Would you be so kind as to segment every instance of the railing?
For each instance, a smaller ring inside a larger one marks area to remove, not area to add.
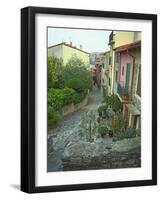
[[[118,84],[117,91],[120,97],[124,100],[128,100],[129,98],[129,89],[128,85],[124,86],[122,86],[119,82]]]

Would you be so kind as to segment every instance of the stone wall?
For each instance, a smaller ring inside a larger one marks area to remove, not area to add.
[[[103,139],[101,140],[99,139],[92,143],[79,141],[68,146],[65,149],[62,161],[63,163],[63,169],[64,171],[69,170],[79,170],[100,169],[105,169],[126,168],[130,168],[141,167],[141,138],[139,137],[134,137],[136,138],[124,139],[119,141],[113,142],[110,144],[108,139],[101,138]]]
[[[106,155],[103,155],[91,158],[90,159],[86,157],[81,159],[79,157],[76,159],[68,159],[63,161],[63,169],[64,171],[73,170],[80,170],[105,169],[109,169],[128,168],[132,168],[141,167],[141,153],[140,148],[136,148],[126,152],[121,152],[113,151]]]
[[[64,106],[62,109],[62,116],[65,116],[74,112],[82,108],[86,105],[87,105],[88,101],[88,94],[85,99],[81,102],[77,104],[72,104],[74,103]]]

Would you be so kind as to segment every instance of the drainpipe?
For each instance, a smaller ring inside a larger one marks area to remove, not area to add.
[[[132,75],[132,78],[130,92],[130,96],[129,101],[132,101],[132,92],[133,88],[134,76],[134,71],[135,63],[135,59],[136,57],[129,52],[129,49],[127,49],[127,54],[132,57],[133,61]]]

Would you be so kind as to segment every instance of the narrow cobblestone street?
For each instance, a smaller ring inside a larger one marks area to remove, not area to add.
[[[50,135],[49,139],[48,140],[49,144],[51,140],[53,147],[54,145],[54,153],[49,156],[48,157],[48,164],[47,169],[48,167],[48,172],[53,171],[62,171],[63,167],[62,162],[62,157],[64,150],[65,146],[70,142],[72,135],[72,134],[77,128],[81,120],[81,119],[87,112],[92,111],[96,112],[99,105],[101,102],[101,94],[100,90],[96,87],[95,88],[94,86],[93,91],[90,92],[89,96],[89,100],[87,105],[82,109],[67,116],[65,116],[57,127],[48,131],[48,135]]]
[[[127,139],[123,139],[119,141],[113,141],[113,139],[108,136],[99,138],[95,137],[95,135],[91,136],[93,140],[89,140],[89,136],[88,127],[82,128],[82,123],[85,119],[85,124],[89,125],[88,116],[92,113],[95,117],[90,120],[94,124],[96,120],[98,113],[97,109],[101,103],[102,99],[100,90],[95,87],[89,94],[89,99],[88,103],[84,108],[64,117],[57,127],[52,129],[48,131],[48,150],[51,149],[48,154],[47,169],[48,172],[61,171],[79,170],[98,169],[106,169],[140,167],[141,165],[141,155],[140,151],[141,141],[139,136],[133,138]]]

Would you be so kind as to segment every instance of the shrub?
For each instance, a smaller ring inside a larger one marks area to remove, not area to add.
[[[126,130],[121,132],[117,131],[119,132],[116,132],[115,136],[115,140],[120,140],[124,139],[133,138],[137,136],[138,134],[138,130],[137,130],[133,128],[130,127]]]
[[[103,102],[104,103],[109,107],[111,107],[114,112],[116,112],[120,110],[121,108],[122,110],[122,105],[120,101],[116,95],[111,95],[113,96],[105,96]]]
[[[58,111],[65,105],[72,103],[74,101],[74,97],[76,93],[73,89],[69,88],[59,89],[55,89],[51,88],[49,89],[48,90],[48,106],[51,106],[54,110]]]
[[[136,137],[137,133],[137,130],[133,128],[129,127],[125,132],[126,136],[126,138],[131,138]]]
[[[61,119],[60,114],[59,112],[54,110],[51,106],[48,106],[48,123],[49,127],[51,125],[56,125],[60,120]]]
[[[112,107],[111,109],[108,105],[105,104],[103,104],[99,106],[98,109],[99,116],[103,118],[113,119],[115,114],[113,110],[112,111]]]
[[[71,88],[75,90],[76,92],[81,93],[85,91],[86,91],[91,88],[92,83],[91,82],[91,73],[87,70],[87,66],[83,63],[81,59],[80,59],[75,56],[73,56],[67,63],[63,70],[62,77],[65,87]]]
[[[99,125],[98,128],[98,133],[99,133],[101,137],[104,137],[107,133],[108,135],[109,130],[107,126],[103,125]]]
[[[98,111],[100,117],[105,118],[107,117],[107,105],[103,104],[99,106],[97,111]]]
[[[126,120],[123,116],[121,112],[120,114],[119,110],[118,112],[116,112],[115,116],[115,120],[117,120],[119,124],[119,128],[121,131],[125,131],[125,124]]]
[[[49,56],[48,59],[48,88],[60,88],[64,87],[64,84],[62,78],[62,73],[64,68],[63,65],[63,60],[55,57],[53,56]]]
[[[98,109],[99,116],[102,116],[106,114],[107,106],[108,105],[103,105],[103,104],[99,106]]]
[[[136,134],[137,136],[141,136],[141,128],[139,128],[136,130]]]
[[[84,100],[87,94],[87,91],[84,91],[80,93],[76,92],[75,93],[73,97],[73,103],[76,104],[77,104]]]

